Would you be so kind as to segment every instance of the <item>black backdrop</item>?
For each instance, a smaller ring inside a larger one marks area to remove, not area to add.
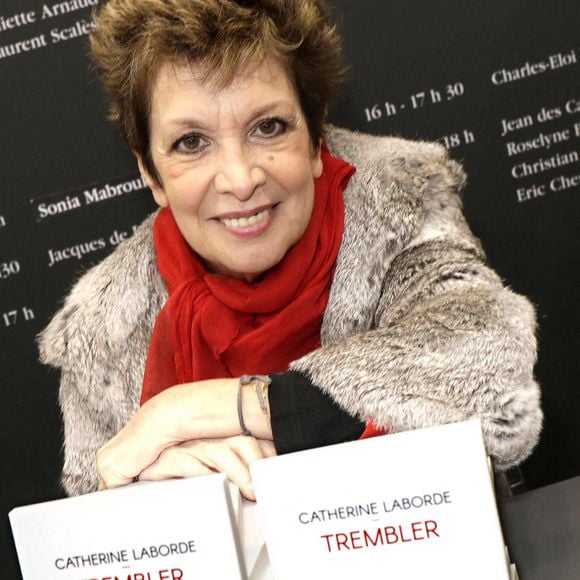
[[[529,296],[538,308],[540,355],[536,371],[542,385],[546,422],[541,444],[522,469],[529,489],[579,475],[580,396],[578,283],[580,164],[580,11],[577,0],[507,0],[491,3],[480,0],[446,0],[443,4],[426,0],[333,0],[352,70],[345,92],[331,114],[333,122],[362,131],[441,140],[466,167],[471,181],[465,195],[466,212],[473,229],[482,239],[492,265],[514,289]],[[0,293],[1,467],[0,578],[19,578],[6,514],[12,507],[59,497],[61,429],[57,405],[57,374],[39,365],[34,340],[78,275],[109,253],[154,207],[137,173],[135,163],[106,119],[106,101],[94,74],[88,66],[86,35],[91,27],[90,10],[99,0],[2,0],[0,11]]]

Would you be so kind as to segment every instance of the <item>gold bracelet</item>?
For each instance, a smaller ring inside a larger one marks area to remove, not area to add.
[[[259,404],[263,414],[268,414],[267,393],[268,386],[270,385],[271,381],[269,376],[261,376],[254,376],[254,390],[258,398]]]
[[[258,400],[260,408],[264,414],[268,415],[267,393],[267,389],[271,381],[270,377],[266,375],[242,375],[239,380],[238,397],[237,396],[238,417],[241,429],[243,435],[250,436],[251,434],[247,428],[244,421],[243,412],[242,389],[244,385],[252,384]]]

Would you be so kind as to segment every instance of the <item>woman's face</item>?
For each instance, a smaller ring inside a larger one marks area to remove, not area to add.
[[[282,66],[277,61],[267,60],[244,71],[226,88],[217,89],[211,79],[201,82],[201,66],[164,64],[153,87],[150,124],[152,157],[162,185],[156,185],[148,178],[156,201],[162,207],[169,207],[183,236],[194,251],[203,258],[209,270],[215,273],[251,281],[261,273],[276,265],[305,232],[311,216],[314,198],[314,181],[323,171],[318,147],[314,150],[296,92]]]

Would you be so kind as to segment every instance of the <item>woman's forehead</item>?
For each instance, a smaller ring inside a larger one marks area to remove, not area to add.
[[[231,106],[233,110],[266,107],[276,103],[298,106],[298,97],[285,68],[277,60],[267,59],[262,61],[251,62],[237,73],[230,84],[222,86],[217,75],[209,73],[203,64],[182,62],[178,63],[165,62],[160,67],[152,89],[151,111],[153,117],[165,118],[196,113],[205,116],[226,106]]]

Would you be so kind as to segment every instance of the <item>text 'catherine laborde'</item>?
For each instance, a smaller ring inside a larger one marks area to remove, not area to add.
[[[302,512],[297,516],[301,524],[307,524],[361,517],[379,515],[379,510],[389,513],[399,510],[405,510],[416,509],[427,507],[439,506],[452,503],[449,491],[444,491],[385,500],[380,503],[374,502],[363,504],[340,506],[329,508]]]

